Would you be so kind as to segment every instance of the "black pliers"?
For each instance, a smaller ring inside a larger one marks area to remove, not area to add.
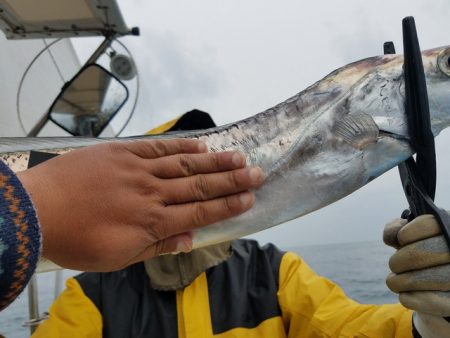
[[[434,137],[431,130],[431,126],[427,90],[421,54],[414,18],[406,17],[403,22],[404,69],[405,87],[405,109],[408,119],[408,127],[411,146],[416,152],[416,159],[411,157],[398,166],[403,187],[410,209],[403,212],[402,217],[410,221],[421,214],[433,214],[436,218],[450,250],[450,217],[448,213],[434,204],[436,185],[436,159]],[[390,54],[396,53],[392,42],[385,42],[384,47],[384,54]]]

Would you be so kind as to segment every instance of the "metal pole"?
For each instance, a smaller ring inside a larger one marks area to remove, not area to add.
[[[89,64],[94,63],[103,53],[111,44],[114,39],[115,35],[108,35],[110,36],[105,36],[105,38],[101,44],[99,46],[89,58],[85,63],[82,68]]]
[[[36,137],[38,134],[42,129],[44,127],[48,120],[48,114],[46,113],[37,123],[27,135],[27,137]]]
[[[36,326],[32,324],[39,318],[39,310],[38,291],[37,278],[35,273],[31,278],[30,282],[27,287],[28,289],[28,305],[29,309],[30,331],[30,335],[32,335],[36,328]]]
[[[55,273],[55,282],[54,295],[54,299],[56,299],[62,291],[63,285],[63,271],[61,270],[57,270]]]

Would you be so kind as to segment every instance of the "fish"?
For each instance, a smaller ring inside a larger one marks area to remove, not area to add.
[[[289,99],[258,114],[234,123],[200,131],[176,132],[169,135],[143,136],[120,139],[82,138],[0,138],[0,159],[16,172],[27,168],[31,150],[59,154],[92,144],[110,141],[128,141],[143,138],[194,138],[202,140],[212,152],[238,150],[245,154],[249,165],[261,166],[265,174],[265,183],[255,191],[256,201],[253,208],[240,215],[193,231],[193,248],[203,247],[245,236],[283,223],[320,209],[352,193],[402,162],[415,153],[411,145],[405,108],[405,86],[403,65],[404,57],[400,54],[371,57],[343,66]],[[423,51],[422,56],[429,99],[431,126],[434,137],[450,125],[450,47],[446,46]]]

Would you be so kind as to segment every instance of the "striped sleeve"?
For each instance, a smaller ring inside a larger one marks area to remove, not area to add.
[[[41,241],[38,219],[30,198],[16,175],[0,160],[0,311],[8,306],[23,290],[26,285],[29,281],[36,267],[39,256]]]

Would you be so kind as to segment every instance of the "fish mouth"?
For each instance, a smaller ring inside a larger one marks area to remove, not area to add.
[[[411,139],[409,136],[401,134],[395,133],[394,132],[380,129],[379,132],[379,137],[386,137],[394,139],[411,144]]]

